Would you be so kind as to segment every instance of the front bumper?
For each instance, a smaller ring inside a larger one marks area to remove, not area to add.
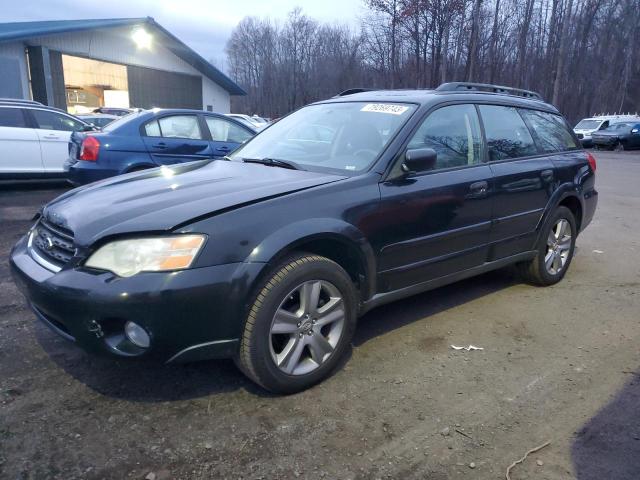
[[[237,263],[162,273],[143,273],[127,278],[120,278],[109,272],[99,272],[76,268],[66,268],[57,273],[49,271],[33,260],[28,252],[26,236],[12,249],[10,261],[13,278],[38,318],[59,334],[90,352],[119,358],[128,357],[146,358],[164,362],[183,362],[211,358],[232,357],[237,350],[245,311],[245,304],[251,283],[265,264],[258,263]],[[151,338],[151,346],[145,350],[137,348],[124,338],[123,331],[125,321],[132,321],[143,327]]]
[[[607,147],[614,147],[618,142],[618,137],[612,137],[608,136],[606,137],[593,137],[593,142],[594,146]]]

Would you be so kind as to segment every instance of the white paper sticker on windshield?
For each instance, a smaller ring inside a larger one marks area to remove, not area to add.
[[[369,112],[373,112],[386,113],[396,115],[401,115],[410,108],[405,106],[390,104],[382,104],[376,103],[374,104],[368,104],[363,107],[360,111]]]

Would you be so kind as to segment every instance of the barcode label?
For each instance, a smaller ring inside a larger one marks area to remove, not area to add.
[[[410,108],[406,106],[397,105],[393,104],[366,104],[360,111],[367,112],[374,112],[391,114],[396,115],[401,115]]]

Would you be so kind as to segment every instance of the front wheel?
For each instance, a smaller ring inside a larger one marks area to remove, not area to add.
[[[247,376],[266,389],[278,393],[291,393],[303,390],[325,379],[336,366],[348,347],[355,328],[356,318],[356,296],[354,286],[347,272],[336,263],[327,258],[310,254],[300,254],[290,258],[275,268],[268,277],[255,298],[247,318],[236,363]]]
[[[561,205],[549,219],[540,236],[537,251],[536,257],[528,262],[523,262],[517,265],[518,270],[523,279],[529,283],[542,286],[552,285],[558,282],[564,277],[573,257],[577,232],[574,214],[567,208]]]

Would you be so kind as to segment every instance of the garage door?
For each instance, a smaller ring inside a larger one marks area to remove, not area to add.
[[[179,73],[162,71],[134,66],[127,66],[130,106],[147,109],[156,107],[163,108],[186,108],[203,109],[202,90],[202,78],[198,76]]]

